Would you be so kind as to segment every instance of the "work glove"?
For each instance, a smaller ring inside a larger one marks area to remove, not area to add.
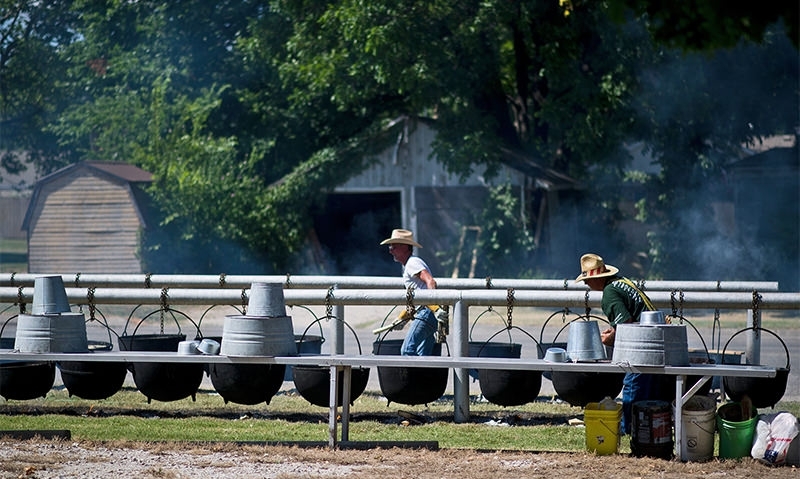
[[[449,318],[448,309],[444,307],[440,307],[435,314],[436,318],[438,322],[440,332],[445,335],[449,334]]]
[[[396,329],[399,330],[403,329],[405,325],[409,320],[413,319],[413,315],[411,315],[408,311],[404,309],[400,313],[396,319],[392,323],[373,330],[373,334],[381,334],[381,333]]]

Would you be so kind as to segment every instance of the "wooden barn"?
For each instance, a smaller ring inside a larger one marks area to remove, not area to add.
[[[40,179],[36,184],[23,223],[23,228],[27,233],[29,273],[143,273],[138,255],[141,231],[146,227],[143,213],[145,197],[142,186],[152,181],[151,174],[132,165],[115,162],[81,162],[66,167]]]
[[[376,245],[396,228],[410,228],[424,248],[420,253],[439,276],[470,277],[471,247],[481,232],[476,220],[488,200],[490,186],[511,185],[519,200],[521,217],[525,218],[537,243],[544,248],[560,248],[564,241],[551,236],[559,232],[548,227],[549,218],[559,208],[559,197],[563,191],[574,191],[580,187],[575,180],[539,165],[529,157],[509,151],[502,151],[504,165],[497,176],[487,179],[480,170],[463,180],[445,170],[432,153],[432,144],[436,136],[435,121],[416,117],[400,117],[386,130],[395,143],[377,155],[366,170],[337,186],[328,197],[325,214],[315,220],[315,231],[319,245],[337,263],[328,270],[343,274],[397,274],[397,267],[383,248]],[[452,261],[456,255],[465,260],[455,263],[455,267],[444,267],[442,259]]]

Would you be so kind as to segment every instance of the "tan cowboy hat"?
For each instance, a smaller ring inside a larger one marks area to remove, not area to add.
[[[589,253],[582,256],[580,260],[582,273],[576,278],[576,282],[594,278],[599,278],[613,276],[619,272],[618,268],[604,263],[603,258],[598,255]]]
[[[420,248],[422,248],[422,246],[414,240],[412,232],[408,230],[402,229],[394,229],[392,232],[391,237],[382,241],[379,245],[396,244],[405,244]]]

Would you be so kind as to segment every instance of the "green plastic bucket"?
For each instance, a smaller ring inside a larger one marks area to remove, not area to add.
[[[755,428],[757,421],[758,414],[755,408],[751,408],[751,417],[744,420],[740,403],[736,402],[734,403],[728,403],[720,407],[717,412],[717,428],[720,436],[719,445],[719,458],[738,458],[750,456]]]

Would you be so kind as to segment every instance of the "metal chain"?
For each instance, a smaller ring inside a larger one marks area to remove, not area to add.
[[[81,273],[76,273],[74,280],[74,284],[75,288],[79,288],[80,286],[80,279]]]
[[[485,285],[487,289],[491,289],[493,288],[491,276],[487,276],[485,279],[486,282]],[[493,308],[490,304],[487,308],[487,311],[493,311]]]
[[[15,277],[17,273],[16,272],[12,272],[10,276],[10,286],[15,286]]]
[[[760,305],[762,300],[762,296],[755,290],[753,292],[753,308],[752,306],[753,314],[753,328],[761,328],[760,319]]]
[[[721,335],[721,331],[720,312],[719,308],[716,308],[714,314],[712,325],[712,349],[719,349],[720,344],[721,340],[719,341],[715,341],[715,337],[714,332]]]
[[[585,300],[584,298],[585,306],[585,315],[588,317],[590,314],[591,308],[589,305],[589,298],[590,290],[585,291]]]
[[[512,328],[512,322],[514,298],[514,288],[508,288],[507,291],[507,328],[510,329]]]
[[[163,334],[164,332],[164,320],[165,312],[169,311],[168,298],[168,287],[163,287],[161,291],[161,296],[160,325],[160,333]]]
[[[681,289],[679,292],[679,317],[683,318],[684,295],[684,293]],[[681,321],[682,323],[682,319],[681,318]]]
[[[333,307],[332,303],[334,288],[334,286],[330,286],[327,292],[325,302],[325,310],[327,318],[333,318]]]
[[[285,288],[288,289],[292,287],[291,278],[290,272],[286,274]]]
[[[414,285],[407,287],[406,298],[406,311],[409,316],[413,318],[415,312],[415,308],[413,303],[414,295]]]
[[[566,290],[568,289],[568,280],[566,277],[563,281],[563,289]]]
[[[221,288],[225,286],[226,282],[226,274],[224,273],[220,273],[218,283]]]
[[[242,310],[242,314],[246,316],[248,300],[245,287],[241,291]]]
[[[17,300],[18,298],[17,304],[19,304],[20,315],[21,314],[25,314],[26,312],[26,308],[25,299],[23,293],[23,288],[21,285],[18,289]]]
[[[675,302],[676,301],[675,296],[678,290],[674,289],[673,289],[670,294],[670,299],[672,315],[675,316],[677,315],[677,308]]]
[[[151,273],[147,273],[145,274],[145,278],[144,285],[145,283],[145,288],[150,289],[152,285],[151,282],[151,278],[152,274]]]
[[[94,300],[95,287],[89,287],[87,290],[87,300],[90,316],[89,321],[95,321],[95,316],[96,306]]]

